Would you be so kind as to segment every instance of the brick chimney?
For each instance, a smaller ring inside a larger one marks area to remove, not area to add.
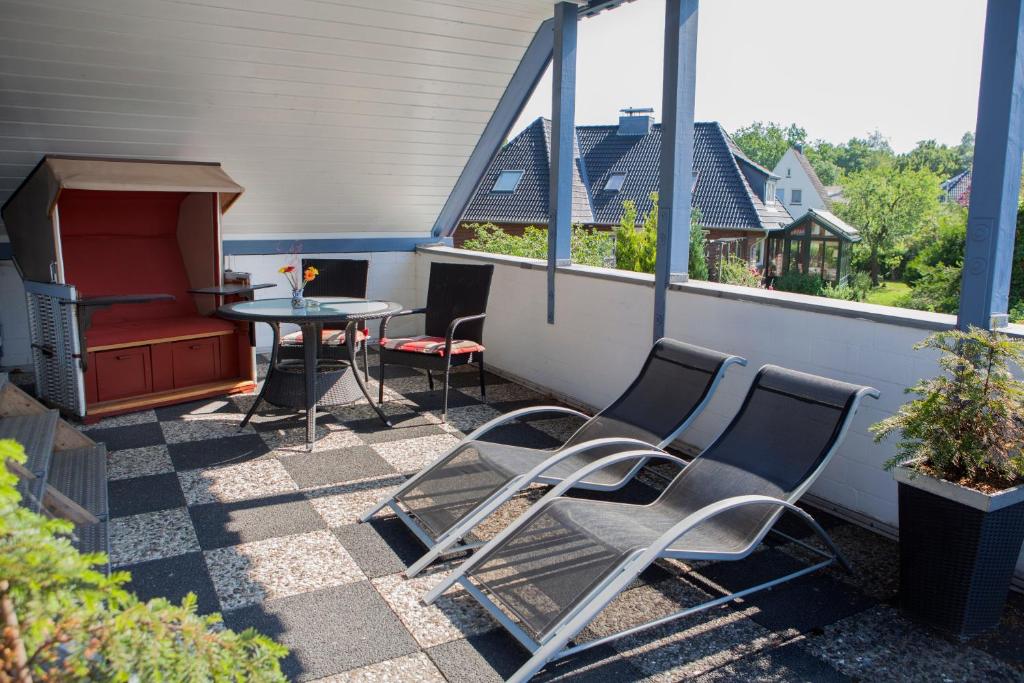
[[[620,110],[619,124],[617,134],[623,136],[641,136],[649,133],[654,121],[653,112],[653,108],[625,108]]]

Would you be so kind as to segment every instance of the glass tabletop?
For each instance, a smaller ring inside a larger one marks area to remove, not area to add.
[[[230,303],[220,307],[217,313],[225,318],[300,323],[306,321],[342,322],[349,320],[363,320],[388,316],[403,310],[401,305],[394,302],[342,297],[306,297],[306,308],[293,308],[289,298],[265,299]]]

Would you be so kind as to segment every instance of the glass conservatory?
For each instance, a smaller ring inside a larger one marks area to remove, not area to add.
[[[851,246],[861,240],[858,230],[846,223],[830,212],[822,209],[811,209],[784,228],[768,236],[766,243],[766,278],[770,279],[792,272],[817,276],[828,282],[844,285],[849,279]]]

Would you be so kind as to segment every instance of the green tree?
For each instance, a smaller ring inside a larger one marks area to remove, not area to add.
[[[732,135],[733,140],[748,157],[757,163],[769,169],[774,167],[790,147],[806,143],[807,135],[805,130],[795,124],[783,125],[778,123],[755,121],[749,125],[737,129]]]
[[[973,153],[973,135],[966,133],[958,146],[947,146],[932,139],[919,141],[914,149],[898,157],[897,162],[900,168],[912,170],[928,170],[945,180],[969,167],[972,161]]]
[[[880,279],[882,258],[898,245],[899,241],[914,233],[934,214],[938,207],[939,181],[930,171],[900,171],[893,163],[885,163],[872,168],[867,168],[847,176],[844,185],[845,202],[836,205],[835,209],[843,219],[858,227],[863,241],[861,248],[867,250],[867,266],[874,286],[878,286]]]
[[[630,200],[623,201],[623,213],[618,226],[615,230],[616,242],[615,249],[616,269],[638,272],[653,273],[655,269],[658,225],[658,192],[650,194],[652,207],[649,213],[643,217],[643,224],[637,228],[637,210],[634,202]],[[706,257],[706,239],[699,222],[699,212],[695,208],[691,211],[690,230],[688,277],[697,280],[708,280],[708,269]]]
[[[547,230],[529,225],[520,236],[507,233],[494,224],[485,224],[471,224],[464,226],[474,231],[474,237],[464,242],[463,247],[471,250],[502,254],[527,258],[546,259],[548,247],[547,240]],[[610,232],[591,229],[577,225],[572,228],[570,251],[572,262],[584,265],[607,267],[613,262],[615,238]]]
[[[40,516],[19,505],[20,496],[15,487],[18,478],[9,470],[25,462],[24,449],[12,440],[0,440],[0,611],[4,625],[0,655],[0,681],[285,681],[278,662],[288,649],[251,629],[238,634],[221,626],[219,615],[200,616],[195,613],[196,598],[190,593],[179,607],[162,598],[143,602],[123,588],[131,576],[123,571],[107,576],[96,569],[107,561],[103,554],[80,555],[70,543],[71,522]]]

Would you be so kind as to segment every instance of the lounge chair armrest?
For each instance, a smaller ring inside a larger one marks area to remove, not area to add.
[[[425,314],[427,310],[425,306],[420,308],[410,309],[406,309],[382,318],[380,323],[379,336],[383,339],[386,335],[386,327],[392,318],[410,315],[421,314]]]
[[[599,448],[610,446],[632,447],[634,453],[638,449],[651,449],[650,443],[638,439],[619,437],[606,437],[585,442],[555,451],[553,455],[537,465],[523,476],[525,480],[531,482],[540,477],[551,467],[561,461],[580,453]]]
[[[525,416],[538,413],[551,412],[572,415],[588,421],[591,417],[577,410],[561,406],[532,406],[515,410],[492,419],[471,432],[461,440],[463,444],[476,439],[497,427]]]
[[[533,506],[539,510],[542,504],[559,496],[566,491],[595,472],[623,461],[655,458],[674,462],[682,467],[686,467],[687,462],[678,457],[644,443],[643,448],[608,455],[580,469],[571,477],[558,484]],[[606,445],[599,442],[631,441],[626,439],[599,439],[583,444]],[[530,514],[531,510],[525,514]]]

